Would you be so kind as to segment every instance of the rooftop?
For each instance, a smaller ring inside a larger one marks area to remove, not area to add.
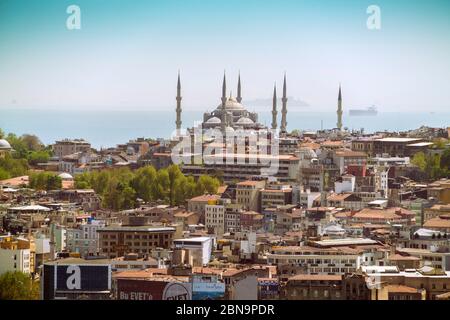
[[[386,137],[388,138],[376,139],[376,141],[386,142],[401,143],[415,142],[423,139],[415,138],[410,138],[392,137]]]
[[[300,274],[289,278],[288,281],[337,281],[341,281],[342,279],[342,275],[316,275],[304,274]]]
[[[98,232],[122,231],[147,232],[174,232],[176,228],[170,227],[165,227],[145,226],[109,226],[98,230]]]

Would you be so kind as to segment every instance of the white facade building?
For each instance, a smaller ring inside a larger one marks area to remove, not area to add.
[[[213,247],[213,239],[209,237],[197,237],[195,238],[177,239],[173,240],[173,244],[175,249],[179,249],[188,250],[191,262],[189,263],[194,266],[196,261],[201,262],[201,265],[205,265],[209,263],[211,259],[211,255]]]
[[[6,249],[0,248],[0,275],[4,273],[9,271],[13,272],[17,271],[29,274],[31,273],[30,266],[31,254],[30,249]]]
[[[66,248],[68,251],[79,253],[83,257],[90,255],[96,255],[99,249],[99,236],[97,230],[105,227],[105,223],[102,221],[93,220],[90,223],[81,225],[78,229],[67,229],[66,234],[67,243]]]

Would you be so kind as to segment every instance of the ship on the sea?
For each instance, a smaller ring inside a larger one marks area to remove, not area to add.
[[[352,116],[376,116],[378,113],[377,108],[374,106],[363,109],[350,109],[349,111],[349,115]]]

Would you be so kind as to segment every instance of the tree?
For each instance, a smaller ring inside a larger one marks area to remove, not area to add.
[[[30,151],[27,157],[29,165],[36,165],[39,163],[44,163],[48,161],[50,157],[50,154],[46,151]]]
[[[123,188],[116,177],[114,177],[109,180],[105,191],[103,195],[103,206],[106,206],[105,207],[116,211],[120,210],[123,202],[123,196],[121,192]]]
[[[450,148],[447,148],[443,153],[441,156],[440,163],[441,169],[442,167],[445,171],[446,169],[446,174],[449,175],[450,173]]]
[[[121,209],[131,209],[135,207],[136,201],[136,193],[133,188],[129,187],[131,186],[125,186],[122,192],[123,199],[121,205]]]
[[[181,177],[185,178],[180,169],[177,165],[172,165],[167,168],[167,169],[169,181],[169,188],[168,192],[169,196],[169,203],[170,205],[174,205],[175,192],[179,193],[177,194],[183,193],[182,190],[177,190],[176,192],[176,188],[180,189],[180,181]]]
[[[213,177],[211,177],[207,175],[204,175],[200,176],[197,182],[197,184],[196,193],[199,195],[207,193],[209,194],[213,194],[217,193],[218,188],[220,184],[219,180]]]
[[[3,179],[6,179],[19,176],[26,175],[28,170],[28,164],[26,160],[24,159],[17,159],[13,158],[10,154],[6,154],[4,158],[0,158],[0,172],[2,173]]]
[[[26,134],[25,134],[20,137],[20,138],[26,147],[28,151],[41,151],[44,147],[43,143],[40,140],[36,135]]]
[[[136,171],[135,176],[131,183],[132,187],[136,192],[137,196],[146,202],[148,202],[152,200],[156,200],[155,188],[154,187],[157,182],[157,172],[153,166],[146,166],[141,168]]]
[[[6,138],[6,139],[14,150],[15,150],[14,155],[17,158],[25,159],[27,158],[28,150],[26,143],[19,137],[12,133],[9,133]]]
[[[440,157],[439,153],[434,155],[430,155],[427,159],[426,171],[428,175],[431,179],[436,179],[440,178],[443,174],[443,171],[440,166]]]
[[[7,272],[1,275],[0,276],[0,300],[39,300],[39,283],[32,280],[31,276],[27,274],[20,272]]]
[[[86,172],[83,172],[83,173],[75,175],[74,180],[74,184],[75,188],[80,189],[86,189],[91,188],[90,180],[92,175]]]
[[[60,177],[55,174],[47,173],[46,178],[46,190],[54,190],[61,189],[62,187],[62,181],[61,177]]]
[[[95,171],[93,173],[90,180],[90,184],[95,191],[99,194],[103,194],[105,191],[108,185],[110,178],[111,178],[110,173],[108,170],[104,170],[99,172]]]
[[[54,173],[48,172],[41,172],[37,173],[34,173],[30,175],[29,180],[29,184],[31,188],[38,190],[48,190],[46,191],[61,189],[62,187],[62,179]]]
[[[4,131],[0,128],[0,139],[4,139],[5,135]]]
[[[411,163],[417,166],[421,171],[425,171],[427,164],[426,158],[424,153],[423,152],[419,152],[417,153],[416,153],[411,161]]]
[[[433,140],[434,146],[435,148],[439,149],[443,149],[447,146],[445,145],[449,142],[446,139],[442,138],[438,138]]]
[[[162,169],[158,171],[157,176],[157,182],[155,185],[155,193],[156,199],[158,199],[166,201],[169,197],[169,193],[170,181],[169,174],[167,170],[168,169]]]

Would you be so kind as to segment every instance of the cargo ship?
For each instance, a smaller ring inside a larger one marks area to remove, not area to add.
[[[374,106],[363,109],[350,109],[349,111],[349,115],[352,116],[376,116],[378,113],[377,108]]]

